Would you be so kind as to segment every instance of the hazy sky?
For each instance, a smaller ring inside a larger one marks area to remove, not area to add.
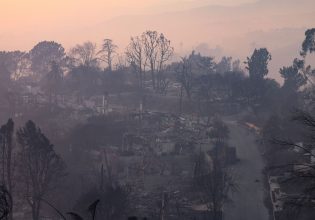
[[[57,39],[63,41],[62,34],[64,32],[92,26],[120,15],[135,14],[143,14],[158,13],[166,11],[171,11],[182,10],[209,4],[232,5],[252,1],[254,0],[0,0],[0,19],[1,23],[0,36],[0,50],[5,49],[29,49],[30,45],[35,42],[41,37],[50,37],[50,39]]]
[[[111,18],[118,15],[156,12],[160,12],[164,10],[171,10],[182,9],[186,7],[199,6],[208,4],[227,5],[234,5],[247,2],[252,2],[256,0],[0,0],[0,7],[1,31],[16,31],[18,26],[22,24],[21,30],[23,27],[37,27],[37,25],[51,25],[55,26],[72,25],[86,25],[97,22],[97,21]]]
[[[267,47],[274,55],[272,67],[276,71],[279,67],[289,64],[298,53],[306,29],[315,27],[315,0],[0,0],[0,50],[29,50],[41,40],[53,40],[62,44],[68,49],[76,44],[89,40],[100,44],[103,38],[112,38],[119,46],[122,52],[132,35],[137,35],[146,30],[151,29],[164,33],[172,42],[177,52],[186,52],[197,49],[209,55],[219,57],[223,55],[230,55],[244,60],[256,47]]]

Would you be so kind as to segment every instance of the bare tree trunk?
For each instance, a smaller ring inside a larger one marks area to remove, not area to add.
[[[163,191],[161,204],[160,215],[160,220],[165,220],[166,210],[166,198],[165,198],[166,196],[164,192]]]
[[[9,193],[10,191],[11,196],[13,196],[12,177],[11,179],[11,164],[12,148],[12,143],[10,143],[8,147],[7,164],[7,183]],[[12,204],[11,211],[9,214],[9,219],[12,220],[13,220],[13,206]]]
[[[12,172],[12,146],[13,148],[12,141],[12,137],[14,128],[14,124],[12,120],[13,119],[9,119],[7,123],[1,127],[1,133],[0,133],[2,141],[1,146],[2,153],[1,157],[2,161],[2,184],[6,187],[12,197],[13,192],[11,172]],[[11,218],[12,220],[12,211],[8,214],[10,220]]]
[[[107,53],[108,58],[107,56],[108,62],[108,68],[111,73],[112,71],[112,62],[111,58],[112,60],[111,56],[111,52],[112,51],[108,50],[108,55]]]
[[[5,133],[3,133],[1,138],[2,138],[2,184],[5,185],[6,185],[5,176],[5,160],[6,162],[5,158],[6,144],[5,138],[6,140]]]
[[[42,203],[38,200],[35,200],[33,203],[31,209],[32,207],[32,216],[33,220],[40,220],[40,203]]]
[[[141,70],[139,72],[139,87],[141,91],[143,87],[143,74]]]
[[[154,70],[152,66],[152,63],[151,65],[151,74],[152,82],[152,86],[155,91],[156,88],[156,83]]]
[[[108,157],[106,149],[104,149],[105,164],[106,168],[108,183],[110,183],[111,186],[112,184],[112,171],[110,163],[108,160]],[[103,170],[103,166],[102,164],[102,168]]]
[[[183,100],[182,101],[183,97],[183,86],[181,86],[180,93],[180,98],[179,109],[179,113],[182,114],[182,110]]]

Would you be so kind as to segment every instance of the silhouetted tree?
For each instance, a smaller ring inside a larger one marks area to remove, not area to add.
[[[303,64],[305,65],[306,59],[308,53],[311,54],[315,52],[315,28],[311,29],[308,29],[305,33],[305,38],[302,44],[302,50],[300,53],[300,54],[303,58],[304,62]],[[304,68],[301,72],[303,73],[305,78],[306,78],[308,83],[310,83],[314,88],[314,78],[315,70],[313,70],[312,71],[311,66],[304,66]]]
[[[148,66],[150,70],[151,74],[152,85],[153,89],[155,89],[159,90],[159,89],[161,82],[161,73],[164,69],[165,62],[167,62],[173,54],[174,49],[172,47],[170,42],[162,33],[160,34],[156,31],[145,31],[141,36],[142,41],[144,45],[145,55],[147,58],[148,62]]]
[[[8,79],[12,78],[15,79],[19,78],[22,75],[27,73],[30,66],[29,57],[29,56],[26,52],[18,51],[0,51],[0,62],[1,70],[5,69],[9,72],[7,72],[9,75],[4,76]]]
[[[247,61],[244,63],[247,64],[246,68],[249,72],[249,76],[250,82],[248,85],[247,89],[252,98],[252,100],[256,101],[256,103],[251,103],[256,105],[258,100],[259,101],[264,94],[266,90],[264,82],[264,78],[268,73],[268,64],[271,59],[271,55],[270,54],[266,48],[262,48],[260,49],[255,49],[251,57],[247,57]]]
[[[12,219],[12,197],[10,193],[6,188],[5,185],[1,185],[0,188],[0,220],[7,220],[9,216],[9,219]]]
[[[247,57],[247,61],[244,63],[247,64],[246,68],[249,72],[249,74],[250,78],[256,80],[260,80],[264,78],[268,73],[268,64],[271,59],[271,55],[270,54],[266,48],[263,48],[259,49],[255,49],[251,57]]]
[[[41,78],[43,75],[48,73],[51,66],[52,62],[54,62],[61,66],[65,64],[66,55],[65,50],[62,45],[53,41],[42,41],[33,47],[31,51],[30,50],[29,55],[31,62],[31,68],[33,72],[37,77]]]
[[[145,73],[145,69],[147,65],[148,59],[145,53],[145,50],[143,42],[141,38],[142,37],[137,36],[135,37],[131,37],[130,42],[126,50],[127,61],[128,61],[132,68],[136,71],[138,80],[138,85],[140,89],[143,89],[144,87]]]
[[[179,63],[177,68],[176,71],[176,77],[178,81],[181,85],[181,97],[179,98],[182,98],[183,89],[184,90],[188,99],[190,99],[192,94],[192,90],[194,85],[194,77],[192,69],[192,64],[190,59],[186,58],[182,58],[181,62]]]
[[[163,86],[165,79],[163,76],[163,71],[165,70],[165,66],[166,62],[170,59],[173,54],[174,49],[171,45],[171,42],[162,33],[160,34],[156,31],[145,31],[141,36],[133,37],[131,38],[131,42],[127,48],[126,53],[128,61],[135,69],[139,73],[139,77],[140,81],[143,80],[145,72],[146,67],[150,69],[152,84],[152,88],[159,92]]]
[[[104,39],[102,46],[102,48],[100,52],[102,54],[101,59],[103,59],[105,61],[110,72],[112,71],[112,63],[114,55],[117,51],[118,47],[116,44],[114,44],[113,40],[109,39]]]
[[[9,119],[7,123],[5,125],[1,126],[0,130],[1,162],[1,173],[2,185],[7,187],[8,192],[9,192],[11,196],[13,193],[13,174],[14,168],[13,164],[14,160],[13,153],[13,143],[14,127],[14,123],[12,119]],[[9,219],[13,220],[12,213],[13,212],[9,213]],[[11,199],[11,203],[13,204],[12,197]],[[12,212],[13,206],[13,205],[12,205],[11,210]]]
[[[232,70],[232,57],[225,57],[225,55],[217,65],[216,63],[216,72],[220,73],[224,73],[229,72]]]
[[[71,48],[69,53],[70,59],[72,65],[77,67],[79,66],[94,67],[98,67],[99,63],[99,59],[97,55],[97,49],[96,44],[93,43],[89,41],[79,44],[72,48]]]
[[[311,162],[311,160],[301,160],[296,157],[287,161],[289,162],[278,164],[275,166],[271,166],[271,170],[280,170],[287,173],[283,178],[281,182],[281,186],[296,186],[295,194],[290,194],[284,198],[284,208],[291,213],[292,211],[297,215],[301,214],[301,210],[304,208],[309,208],[314,209],[315,207],[314,203],[315,195],[315,170],[314,163]],[[292,118],[292,120],[300,123],[305,129],[302,129],[304,134],[303,143],[297,143],[288,136],[288,134],[284,134],[284,137],[277,137],[271,140],[273,144],[278,146],[278,148],[287,150],[285,151],[290,153],[290,149],[298,149],[303,153],[301,154],[307,155],[311,158],[315,158],[313,141],[315,140],[314,130],[315,132],[315,119],[313,115],[307,112],[298,110]],[[297,156],[298,152],[295,152],[295,156]]]
[[[152,85],[153,89],[155,89],[156,83],[156,72],[155,74],[156,69],[158,66],[157,65],[159,41],[159,36],[157,32],[155,31],[145,31],[141,36],[142,41],[144,48],[146,58],[148,61],[148,66],[150,70],[151,74]]]
[[[215,65],[214,58],[209,56],[203,56],[199,53],[197,53],[194,51],[192,51],[188,58],[192,64],[192,69],[194,74],[197,75],[206,75],[213,74],[215,71]]]
[[[54,189],[58,181],[61,177],[65,175],[65,165],[60,156],[55,153],[53,145],[50,142],[37,126],[32,121],[28,121],[25,125],[17,131],[17,139],[20,146],[20,156],[19,160],[20,164],[19,169],[19,173],[21,177],[21,186],[26,200],[32,211],[32,216],[34,220],[39,220],[41,205],[41,199]]]
[[[158,50],[157,65],[157,91],[163,93],[163,90],[164,92],[167,86],[166,83],[167,85],[166,79],[164,75],[166,64],[171,58],[172,57],[174,52],[174,48],[171,45],[171,41],[169,40],[161,33],[158,40],[159,45]]]
[[[240,64],[241,63],[239,59],[238,59],[234,61],[233,60],[232,67],[232,71],[235,72],[242,72],[242,70]]]
[[[204,153],[200,153],[197,160],[195,165],[194,184],[196,190],[200,195],[200,199],[203,204],[207,206],[209,218],[215,220],[222,220],[222,216],[223,208],[224,204],[230,200],[229,195],[233,191],[237,190],[237,185],[231,173],[226,169],[228,168],[223,167],[219,157],[217,153],[212,154],[211,161],[212,161],[211,165],[206,159],[206,155]]]
[[[62,70],[59,65],[55,62],[54,61],[51,63],[51,67],[50,70],[43,80],[43,90],[48,94],[49,98],[49,103],[51,104],[53,100],[57,101],[57,94],[61,92],[60,91],[62,88],[62,83],[64,75]]]
[[[308,52],[311,53],[315,52],[315,28],[311,28],[313,29],[308,29],[305,33],[305,38],[302,44],[302,49],[301,54],[304,58],[306,56]]]
[[[305,85],[307,81],[306,77],[303,73],[304,65],[304,61],[302,60],[295,59],[292,66],[288,67],[284,67],[281,69],[280,70],[281,77],[284,78],[284,83],[283,87],[287,90],[294,92],[297,92],[300,88],[301,86]]]

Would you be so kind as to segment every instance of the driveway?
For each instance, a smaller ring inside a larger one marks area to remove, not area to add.
[[[225,205],[224,210],[224,220],[268,220],[269,216],[268,211],[264,204],[264,199],[265,191],[263,183],[263,178],[262,171],[264,167],[263,159],[259,152],[256,142],[256,136],[245,127],[237,123],[237,122],[227,119],[225,120],[230,130],[230,145],[236,147],[238,156],[241,161],[232,167],[232,172],[235,178],[239,188],[238,192],[233,193],[232,198],[233,202]]]

